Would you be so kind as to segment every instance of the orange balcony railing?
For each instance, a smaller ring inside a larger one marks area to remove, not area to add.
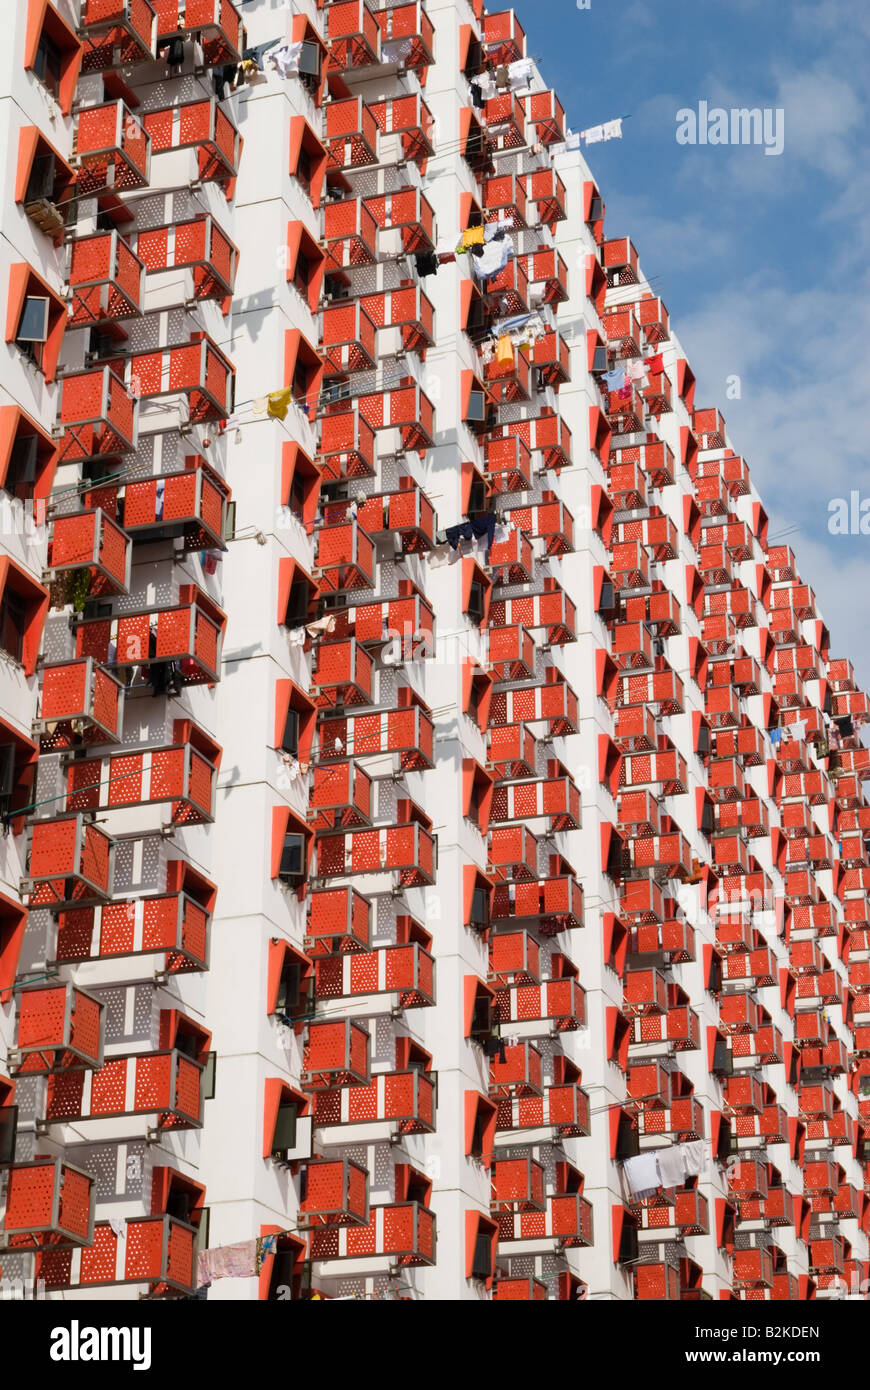
[[[90,657],[43,666],[38,726],[41,733],[41,746],[48,751],[58,751],[72,746],[74,742],[117,742],[121,735],[124,688],[118,680]]]
[[[90,581],[88,593],[92,597],[126,594],[129,590],[131,563],[131,539],[121,527],[100,509],[59,516],[54,519],[48,553],[48,567],[57,576],[75,571],[85,571]]]
[[[39,1258],[38,1276],[52,1292],[101,1286],[147,1284],[189,1295],[195,1291],[196,1281],[195,1258],[196,1226],[165,1215],[126,1219],[123,1235],[119,1235],[108,1222],[95,1224],[92,1244],[80,1251],[46,1253]]]
[[[108,193],[129,192],[150,184],[151,138],[147,128],[122,100],[82,109],[78,114],[75,138],[75,150],[79,163],[76,184],[78,197]]]
[[[151,148],[154,155],[184,149],[195,151],[200,181],[215,181],[227,188],[238,173],[242,146],[242,137],[216,99],[212,97],[188,102],[148,112],[143,117],[143,123],[151,139]]]
[[[156,37],[156,22],[154,5],[147,0],[84,0],[77,33],[83,42],[82,71],[86,73],[133,65],[153,59]]]
[[[143,311],[145,265],[115,230],[74,239],[71,245],[69,277],[71,295],[69,327],[93,326],[140,316]]]
[[[63,432],[58,447],[58,462],[76,462],[99,457],[114,457],[135,451],[138,440],[138,405],[120,378],[107,366],[97,370],[67,375],[61,380],[59,422]]]
[[[208,964],[208,944],[211,916],[199,902],[185,892],[174,892],[123,901],[115,901],[87,908],[77,908],[57,914],[57,936],[54,948],[54,961],[65,964],[151,954],[165,954],[166,973],[206,969]]]
[[[175,1049],[110,1057],[94,1072],[71,1072],[49,1078],[45,1117],[47,1124],[64,1124],[92,1119],[126,1118],[136,1116],[154,1116],[157,1131],[199,1128],[202,1123],[202,1065]]]
[[[90,1245],[94,1232],[94,1176],[55,1157],[13,1165],[8,1171],[4,1208],[0,1217],[0,1249],[21,1252]]]

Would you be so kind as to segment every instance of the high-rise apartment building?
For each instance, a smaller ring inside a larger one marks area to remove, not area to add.
[[[6,302],[0,402],[0,1277],[56,1298],[563,1300],[795,1300],[865,1295],[870,1267],[870,870],[862,724],[870,712],[786,546],[768,540],[766,512],[716,404],[696,403],[694,373],[625,228],[607,225],[603,198],[512,9],[491,14],[470,0],[23,0],[9,9],[0,63],[0,277]]]

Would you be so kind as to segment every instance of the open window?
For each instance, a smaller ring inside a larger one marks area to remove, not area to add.
[[[606,1025],[606,1058],[624,1071],[628,1064],[628,1054],[632,1036],[632,1023],[621,1010],[614,1006],[607,1006],[605,1015]]]
[[[480,378],[470,368],[461,372],[461,419],[473,433],[479,434],[484,433],[491,429],[495,422],[495,411],[488,392]]]
[[[395,1168],[395,1199],[396,1203],[407,1202],[416,1202],[426,1208],[430,1206],[433,1183],[432,1179],[409,1163],[396,1163]]]
[[[466,1156],[478,1159],[488,1168],[492,1160],[494,1139],[496,1128],[497,1108],[495,1104],[480,1092],[470,1090],[465,1092],[465,1150]]]
[[[270,938],[268,952],[267,995],[267,1013],[294,1022],[310,1011],[312,1002],[313,970],[311,961],[297,948],[285,939]]]
[[[466,1038],[485,1046],[493,1033],[496,992],[484,981],[473,975],[465,975],[464,980],[464,1032]]]
[[[25,214],[44,232],[58,243],[62,238],[73,194],[74,172],[70,166],[45,138],[36,126],[25,126],[20,130],[16,174],[15,201],[24,207]]]
[[[472,556],[462,558],[462,612],[466,614],[473,624],[477,626],[485,625],[488,619],[492,586],[491,580]]]
[[[275,748],[302,762],[310,762],[311,749],[318,712],[314,703],[299,686],[287,679],[279,679],[276,683],[275,734]]]
[[[312,345],[307,341],[299,330],[287,330],[285,337],[284,381],[290,387],[294,401],[309,419],[314,419],[318,406],[324,369],[323,362]]]
[[[300,220],[288,223],[286,278],[307,302],[312,314],[317,311],[324,277],[325,253]]]
[[[625,1206],[614,1206],[612,1210],[613,1230],[613,1245],[615,1262],[623,1264],[633,1263],[637,1261],[639,1253],[638,1232],[637,1220]]]
[[[0,556],[0,647],[11,659],[24,667],[25,674],[32,675],[35,671],[41,637],[49,600],[48,591],[34,580],[30,574],[7,556]]]
[[[74,29],[66,23],[50,0],[28,0],[24,66],[57,101],[64,115],[68,115],[71,109],[81,64],[82,46]]]
[[[487,731],[493,683],[492,677],[468,658],[463,662],[462,675],[462,711],[475,722],[483,733]]]
[[[313,832],[304,820],[297,816],[286,806],[273,807],[271,858],[271,877],[300,892],[308,878]]]
[[[319,590],[318,584],[296,561],[289,557],[282,557],[279,561],[278,588],[278,622],[292,630],[303,626],[314,618]]]
[[[310,532],[315,520],[320,492],[321,475],[319,469],[297,443],[288,441],[282,445],[281,484],[281,501]]]
[[[48,498],[56,467],[57,447],[50,435],[28,415],[17,406],[0,406],[0,486],[11,496],[23,502]],[[33,519],[38,522],[41,518],[36,510]]]
[[[310,1135],[309,1098],[304,1093],[294,1089],[284,1079],[266,1077],[264,1093],[264,1123],[262,1156],[281,1162],[293,1162],[295,1157],[305,1157]]]
[[[291,42],[301,44],[298,60],[298,76],[300,81],[310,94],[316,106],[321,106],[326,78],[328,49],[307,16],[299,14],[294,16],[291,31]]]
[[[281,1231],[274,1226],[261,1225],[260,1236],[272,1234],[276,1236],[275,1254],[265,1254],[260,1268],[258,1297],[260,1301],[298,1301],[310,1297],[310,1266],[305,1265],[306,1246],[305,1241],[287,1231]]]
[[[0,894],[0,1005],[8,1003],[12,996],[12,991],[24,938],[28,914],[28,909],[18,902],[4,894]]]
[[[494,777],[473,759],[462,759],[462,800],[463,816],[472,822],[484,836],[488,830],[493,795]]]
[[[165,1214],[177,1220],[199,1227],[203,1217],[206,1187],[169,1165],[156,1165],[152,1173],[151,1214]]]
[[[195,1020],[175,1009],[164,1009],[160,1011],[159,1034],[159,1045],[162,1050],[176,1050],[200,1065],[204,1066],[209,1055],[212,1034]]]
[[[490,927],[492,897],[495,885],[483,872],[474,865],[465,865],[463,872],[464,924],[483,935]]]
[[[639,1155],[639,1133],[635,1118],[630,1111],[621,1107],[611,1107],[608,1112],[610,1152],[612,1158],[619,1161]]]
[[[67,306],[57,293],[26,263],[15,263],[10,268],[7,306],[6,341],[14,344],[23,355],[37,366],[47,381],[54,381],[67,315]]]
[[[327,162],[327,150],[302,116],[290,117],[290,139],[289,172],[302,186],[309,198],[314,208],[319,208]]]
[[[18,1113],[18,1106],[13,1103],[15,1084],[0,1073],[0,1169],[11,1166],[15,1160]]]
[[[470,461],[462,461],[460,468],[460,483],[461,487],[460,512],[470,519],[490,510],[489,501],[490,493],[486,478]]]
[[[396,1042],[396,1071],[415,1070],[427,1075],[431,1074],[432,1066],[432,1055],[409,1037],[397,1037]]]
[[[477,1280],[484,1284],[487,1289],[491,1288],[495,1270],[495,1263],[498,1235],[498,1226],[492,1219],[478,1212],[466,1211],[466,1278]]]
[[[12,826],[14,834],[20,834],[24,827],[24,810],[31,804],[39,749],[37,745],[0,717],[0,823]]]
[[[609,822],[602,822],[600,826],[601,852],[601,869],[612,881],[617,882],[621,881],[623,874],[624,841],[616,826]]]

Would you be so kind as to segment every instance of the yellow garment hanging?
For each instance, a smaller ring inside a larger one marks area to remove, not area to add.
[[[267,401],[267,413],[270,418],[285,420],[292,397],[291,388],[287,387],[269,394]]]
[[[513,364],[514,360],[513,346],[509,335],[504,335],[498,338],[496,349],[496,359],[499,364]]]
[[[467,228],[464,232],[461,239],[460,245],[465,251],[474,244],[484,244],[484,229],[482,225]]]

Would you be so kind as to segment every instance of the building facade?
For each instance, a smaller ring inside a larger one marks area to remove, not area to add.
[[[8,302],[0,384],[0,798],[0,1279],[57,1299],[797,1300],[866,1296],[870,1274],[870,922],[863,724],[870,711],[787,547],[768,539],[767,513],[716,405],[696,404],[693,369],[624,229],[606,225],[604,200],[512,10],[487,14],[479,0],[293,0],[29,0],[15,6],[0,64],[4,186],[0,201],[0,271]]]

